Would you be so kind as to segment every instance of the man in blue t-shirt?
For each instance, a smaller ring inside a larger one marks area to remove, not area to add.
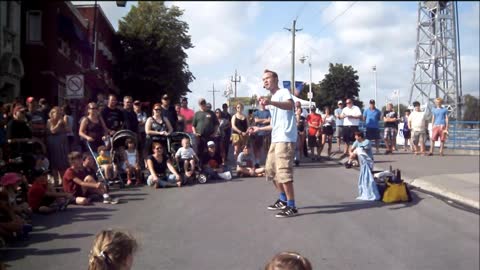
[[[439,138],[441,142],[439,151],[441,156],[443,156],[443,150],[445,141],[448,134],[448,110],[442,106],[443,100],[442,98],[436,98],[435,101],[436,107],[432,111],[432,134],[431,141],[429,157],[433,155],[435,143]]]
[[[381,112],[375,106],[375,100],[371,99],[369,102],[369,108],[364,111],[363,114],[363,121],[365,121],[366,127],[366,139],[369,140],[374,140],[375,142],[376,151],[377,155],[379,152],[379,122],[381,118]]]
[[[270,132],[266,131],[259,131],[254,135],[253,140],[253,146],[255,161],[255,168],[259,168],[259,161],[261,157],[263,150],[269,148],[269,141],[265,140],[270,137]],[[255,126],[262,127],[270,125],[271,116],[270,111],[265,109],[264,105],[260,104],[260,109],[254,112],[254,120]]]
[[[260,131],[271,131],[271,143],[267,157],[265,170],[266,169],[267,180],[272,180],[280,195],[278,200],[266,208],[269,210],[282,210],[274,216],[280,218],[296,216],[298,213],[295,203],[295,198],[293,184],[293,165],[295,145],[297,140],[297,129],[296,120],[294,112],[294,102],[291,94],[288,89],[280,89],[278,85],[279,80],[277,73],[270,70],[265,70],[262,77],[264,88],[272,94],[271,98],[263,97],[259,98],[259,103],[263,105],[270,105],[271,120],[269,125],[264,127],[252,126],[252,133],[256,133]]]

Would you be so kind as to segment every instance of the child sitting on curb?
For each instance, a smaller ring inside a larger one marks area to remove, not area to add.
[[[261,168],[255,168],[254,163],[254,159],[247,144],[243,148],[242,152],[238,155],[237,162],[237,176],[241,177],[244,176],[249,177],[247,176],[258,177],[265,176],[265,168],[259,167]]]
[[[53,213],[53,212],[65,210],[69,203],[74,199],[72,195],[68,193],[62,192],[56,192],[48,183],[48,170],[35,170],[32,174],[33,183],[28,192],[28,203],[34,212],[45,214]]]

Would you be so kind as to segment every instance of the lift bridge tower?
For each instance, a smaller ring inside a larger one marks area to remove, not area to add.
[[[415,54],[415,61],[412,84],[409,99],[409,104],[416,100],[423,104],[432,105],[435,98],[439,97],[444,100],[444,104],[449,111],[449,116],[460,120],[462,115],[461,109],[462,101],[461,76],[458,32],[457,7],[456,1],[419,1],[418,11],[417,34],[417,40]]]

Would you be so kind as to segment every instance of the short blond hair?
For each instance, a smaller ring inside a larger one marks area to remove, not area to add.
[[[443,103],[443,99],[439,97],[435,99],[436,102]]]

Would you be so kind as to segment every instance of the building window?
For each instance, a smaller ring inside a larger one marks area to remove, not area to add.
[[[41,11],[28,11],[27,14],[27,42],[34,43],[38,43],[42,41],[42,15]]]
[[[67,42],[61,38],[58,38],[57,41],[57,47],[59,52],[66,57],[70,57],[70,48],[68,42]]]

